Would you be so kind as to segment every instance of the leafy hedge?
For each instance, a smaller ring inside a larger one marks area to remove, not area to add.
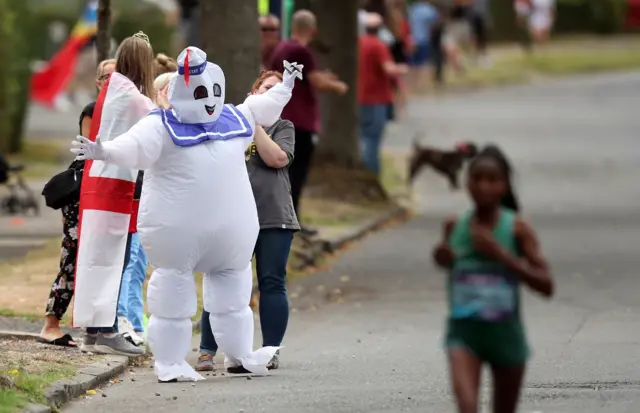
[[[6,62],[0,65],[0,153],[12,153],[21,151],[22,138],[28,103],[30,73],[30,62],[34,60],[48,60],[53,52],[49,38],[49,25],[57,21],[65,23],[72,30],[85,6],[84,1],[58,3],[18,0],[0,0],[0,62]],[[144,31],[150,38],[156,52],[164,52],[172,55],[173,30],[165,24],[165,14],[154,6],[146,3],[136,3],[132,6],[130,0],[116,0],[111,14],[115,16],[111,34],[118,42],[140,30]]]
[[[609,34],[623,32],[627,8],[627,0],[556,0],[557,19],[554,28],[554,32],[563,34],[578,33],[588,33]],[[492,34],[495,40],[506,41],[516,40],[518,36],[518,28],[515,22],[515,14],[513,8],[513,0],[491,0],[493,23]]]
[[[156,52],[162,52],[172,54],[173,29],[167,26],[164,13],[156,7],[147,3],[143,3],[135,8],[127,7],[115,7],[112,12],[113,20],[112,35],[117,42],[141,30],[148,35]],[[33,12],[33,25],[30,32],[30,45],[32,49],[32,55],[40,59],[47,60],[52,52],[48,49],[49,42],[48,37],[48,28],[51,23],[58,21],[64,23],[72,30],[82,12],[82,8],[63,6],[42,6]]]

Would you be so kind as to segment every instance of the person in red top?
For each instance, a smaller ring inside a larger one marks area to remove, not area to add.
[[[292,16],[291,33],[290,40],[280,42],[273,54],[271,64],[269,69],[278,72],[284,71],[283,60],[304,65],[303,78],[296,86],[289,102],[282,112],[282,118],[293,123],[295,131],[295,142],[294,157],[289,169],[292,198],[296,215],[300,218],[299,201],[302,190],[306,182],[311,161],[314,150],[314,135],[318,132],[320,124],[317,91],[322,91],[345,94],[349,87],[332,73],[318,69],[315,58],[309,46],[317,31],[316,16],[308,10],[299,10]],[[301,224],[301,232],[306,235],[313,235],[316,231]]]
[[[379,152],[385,126],[388,120],[388,107],[393,101],[393,80],[408,71],[406,65],[395,63],[388,46],[379,39],[378,32],[383,23],[382,17],[376,13],[368,13],[365,22],[366,33],[359,38],[358,99],[359,107],[359,126],[363,160],[367,169],[373,173],[380,174],[380,161]]]

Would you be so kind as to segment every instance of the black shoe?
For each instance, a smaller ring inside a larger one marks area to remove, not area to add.
[[[159,383],[175,383],[179,381],[177,380],[179,379],[175,378],[167,381],[158,380]]]
[[[242,366],[238,366],[236,367],[231,367],[227,368],[227,372],[231,374],[250,374],[251,372],[246,369]]]

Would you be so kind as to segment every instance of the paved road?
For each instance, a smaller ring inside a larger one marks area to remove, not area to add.
[[[558,281],[558,297],[549,303],[527,294],[525,312],[534,351],[521,411],[553,413],[636,413],[640,402],[640,311],[637,274],[640,225],[640,189],[631,177],[640,174],[637,133],[640,128],[640,74],[581,79],[416,102],[411,109],[414,128],[425,129],[429,143],[443,146],[462,139],[497,142],[509,153],[519,174],[517,181],[526,212],[538,230]],[[143,411],[221,412],[338,413],[452,412],[446,370],[440,346],[445,309],[443,276],[430,265],[428,252],[439,236],[442,216],[467,206],[464,194],[450,192],[441,178],[426,172],[414,187],[419,214],[410,222],[374,235],[340,257],[330,271],[311,276],[294,285],[292,302],[296,310],[283,351],[282,368],[270,377],[252,379],[212,376],[202,384],[157,385],[149,368],[125,375],[122,382],[104,390],[108,397],[74,402],[66,411],[70,413],[136,412]],[[413,136],[406,131],[388,146],[406,147]]]

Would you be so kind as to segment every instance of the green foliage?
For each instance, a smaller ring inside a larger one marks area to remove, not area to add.
[[[164,13],[156,7],[147,3],[134,7],[118,7],[122,2],[117,0],[112,11],[113,26],[110,34],[118,43],[127,37],[141,30],[148,35],[156,52],[162,52],[174,55],[172,48],[173,30],[166,25]],[[47,60],[51,57],[50,42],[48,38],[48,28],[50,24],[57,21],[66,24],[71,31],[83,11],[74,6],[64,5],[44,5],[36,9],[32,9],[34,23],[31,32],[29,45],[33,56],[38,59]]]
[[[556,11],[556,21],[554,27],[554,33],[564,34],[579,33],[589,33],[608,34],[619,33],[623,31],[627,8],[627,0],[557,0]],[[493,34],[494,40],[505,41],[512,41],[518,39],[518,29],[515,23],[515,15],[513,9],[513,0],[492,0]]]

